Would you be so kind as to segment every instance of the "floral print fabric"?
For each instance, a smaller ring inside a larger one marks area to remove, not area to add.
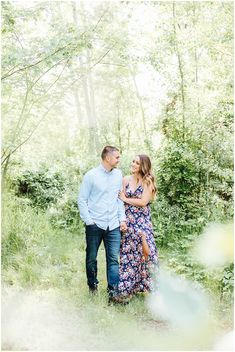
[[[151,221],[150,208],[149,204],[144,207],[137,207],[129,204],[125,204],[125,210],[127,222],[127,232],[122,235],[120,254],[120,261],[119,274],[120,278],[119,285],[119,290],[120,294],[126,296],[141,292],[151,291],[153,288],[153,274],[157,268],[158,256],[156,245],[154,239],[152,222]],[[143,190],[142,184],[133,192],[130,188],[129,182],[125,188],[126,197],[131,198],[141,198]],[[143,254],[141,232],[145,234],[150,251],[149,257],[145,261]]]

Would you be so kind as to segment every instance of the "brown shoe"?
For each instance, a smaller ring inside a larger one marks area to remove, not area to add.
[[[116,295],[114,296],[110,296],[109,299],[108,303],[111,304],[111,303],[116,304],[125,305],[129,304],[129,300],[128,300],[123,297]]]

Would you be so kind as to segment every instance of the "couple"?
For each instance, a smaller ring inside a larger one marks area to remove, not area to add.
[[[109,302],[126,304],[134,293],[152,291],[152,272],[157,264],[157,251],[153,235],[153,229],[151,221],[149,204],[156,194],[156,189],[151,171],[151,161],[147,155],[137,155],[132,163],[131,170],[132,175],[123,178],[120,170],[116,168],[120,160],[120,154],[118,148],[111,146],[106,146],[103,150],[101,156],[102,160],[99,166],[87,172],[83,179],[78,198],[78,204],[81,218],[86,223],[86,267],[87,281],[90,292],[96,293],[98,288],[97,271],[97,252],[103,239],[106,253],[106,264],[109,298]]]

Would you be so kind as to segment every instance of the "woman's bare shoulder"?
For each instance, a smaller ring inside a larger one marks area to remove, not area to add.
[[[123,177],[123,182],[122,180],[123,186],[126,186],[128,184],[130,177],[131,176],[127,175]]]

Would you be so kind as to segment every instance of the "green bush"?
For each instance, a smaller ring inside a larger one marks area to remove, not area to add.
[[[73,232],[79,232],[83,231],[83,227],[84,227],[81,219],[80,218],[77,202],[76,194],[73,195],[73,197],[69,195],[69,196],[65,194],[63,198],[62,198],[52,207],[48,209],[48,214],[50,221],[54,227],[64,229],[66,229]]]
[[[231,301],[233,300],[234,288],[234,264],[230,264],[230,265],[224,268],[223,277],[221,280],[221,298],[222,298],[226,301]]]
[[[33,206],[45,209],[52,203],[55,203],[62,195],[65,189],[65,181],[62,175],[57,172],[53,172],[46,168],[42,168],[41,170],[37,171],[26,170],[18,176],[13,180],[13,186],[15,190],[16,195],[20,197],[25,197],[29,198]]]
[[[158,193],[156,201],[152,205],[152,218],[156,235],[156,240],[158,245],[172,247],[176,244],[186,246],[185,241],[193,235],[201,233],[204,227],[208,222],[213,221],[223,222],[230,221],[233,217],[233,162],[232,157],[233,153],[231,145],[232,132],[230,124],[225,123],[229,117],[227,113],[222,113],[221,109],[213,111],[213,117],[214,125],[211,126],[211,119],[204,121],[204,125],[194,124],[185,128],[183,137],[179,117],[169,116],[163,120],[163,124],[162,128],[165,138],[160,149],[154,154],[153,159],[155,164]]]

